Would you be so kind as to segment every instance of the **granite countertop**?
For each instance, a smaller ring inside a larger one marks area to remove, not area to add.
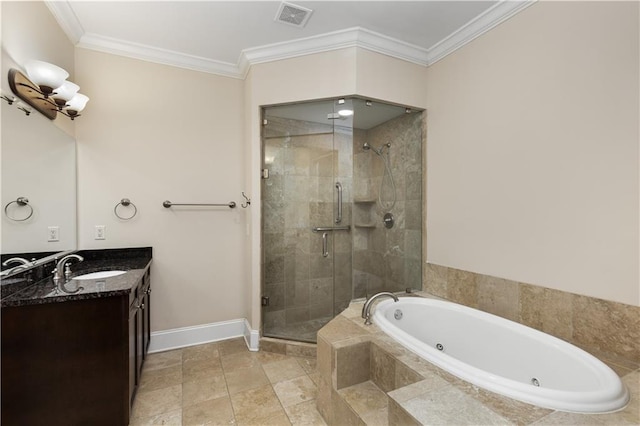
[[[17,277],[3,281],[3,286],[8,285],[16,287],[15,291],[1,299],[1,307],[13,307],[29,305],[51,303],[117,296],[130,293],[140,281],[150,266],[152,261],[151,248],[141,249],[119,249],[78,251],[77,253],[85,258],[83,262],[71,261],[72,276],[68,282],[61,282],[56,286],[51,275],[47,275],[44,279],[34,282],[24,277]],[[123,270],[127,272],[117,276],[92,280],[76,280],[72,277],[94,272],[110,270]]]

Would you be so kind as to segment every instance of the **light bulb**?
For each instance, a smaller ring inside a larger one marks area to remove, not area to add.
[[[55,99],[59,99],[66,102],[71,100],[76,94],[79,91],[80,87],[74,83],[69,81],[64,81],[64,83],[59,87],[55,89],[55,93],[51,96]]]
[[[68,101],[66,105],[66,109],[69,114],[75,115],[81,111],[85,108],[86,104],[90,99],[85,95],[78,93],[72,99]]]
[[[30,80],[39,87],[43,94],[47,96],[53,92],[57,88],[61,86],[69,76],[69,73],[63,69],[55,65],[46,62],[34,60],[30,60],[25,63],[25,69]]]

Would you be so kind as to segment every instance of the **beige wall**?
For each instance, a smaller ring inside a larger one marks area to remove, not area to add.
[[[355,94],[419,107],[425,107],[426,81],[426,74],[423,67],[386,56],[355,48],[338,50],[268,63],[253,65],[245,82],[245,95],[246,105],[245,128],[247,132],[246,149],[250,154],[249,175],[252,196],[250,261],[251,265],[250,290],[250,323],[255,330],[260,326],[260,178],[259,173],[261,165],[260,152],[260,107],[266,105],[307,100],[330,98]]]
[[[427,262],[634,305],[640,305],[638,236],[639,232],[639,19],[638,2],[539,2],[428,69]]]
[[[246,304],[245,217],[247,210],[222,207],[198,209],[175,207],[168,210],[161,206],[164,200],[180,203],[224,203],[233,200],[239,203],[244,190],[243,149],[243,81],[202,73],[81,49],[76,50],[76,70],[80,84],[92,95],[91,110],[77,121],[78,164],[79,248],[153,246],[152,282],[153,280],[152,331],[198,325],[247,317]],[[128,222],[116,218],[112,209],[124,197],[130,198],[139,210],[137,216]],[[94,225],[106,225],[106,241],[94,240]]]
[[[355,77],[356,89],[355,94],[407,106],[412,106],[425,109],[427,92],[427,84],[425,67],[393,58],[363,49],[356,49],[356,70]]]

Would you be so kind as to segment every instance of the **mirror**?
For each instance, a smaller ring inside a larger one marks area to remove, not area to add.
[[[20,257],[38,263],[57,253],[76,249],[76,148],[74,138],[57,127],[49,120],[35,111],[28,116],[14,105],[2,101],[1,120],[1,199],[2,203],[1,252],[3,262],[12,257]],[[2,266],[3,274],[16,267],[18,263]]]

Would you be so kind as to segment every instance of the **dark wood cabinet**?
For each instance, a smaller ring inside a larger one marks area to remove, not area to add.
[[[146,356],[149,347],[151,334],[150,328],[151,312],[151,294],[150,275],[145,273],[143,285],[142,312],[142,332],[143,352],[143,356],[146,360]]]
[[[150,339],[150,278],[148,268],[144,276],[129,294],[1,308],[1,413],[2,425],[109,425],[128,425],[133,401],[140,379],[142,366]]]
[[[151,289],[150,284],[149,274],[147,273],[140,284],[136,289],[136,297],[130,307],[129,323],[130,329],[130,345],[129,350],[131,375],[130,380],[130,398],[132,405],[135,392],[140,383],[143,363],[146,358],[150,339],[150,293]]]
[[[129,315],[128,326],[129,332],[128,337],[129,341],[128,348],[128,366],[129,374],[128,378],[129,386],[128,390],[129,406],[132,408],[137,387],[140,381],[141,368],[138,362],[139,357],[138,354],[139,352],[138,343],[140,335],[140,331],[139,310],[136,304],[137,299],[134,299],[134,303],[129,308]]]

